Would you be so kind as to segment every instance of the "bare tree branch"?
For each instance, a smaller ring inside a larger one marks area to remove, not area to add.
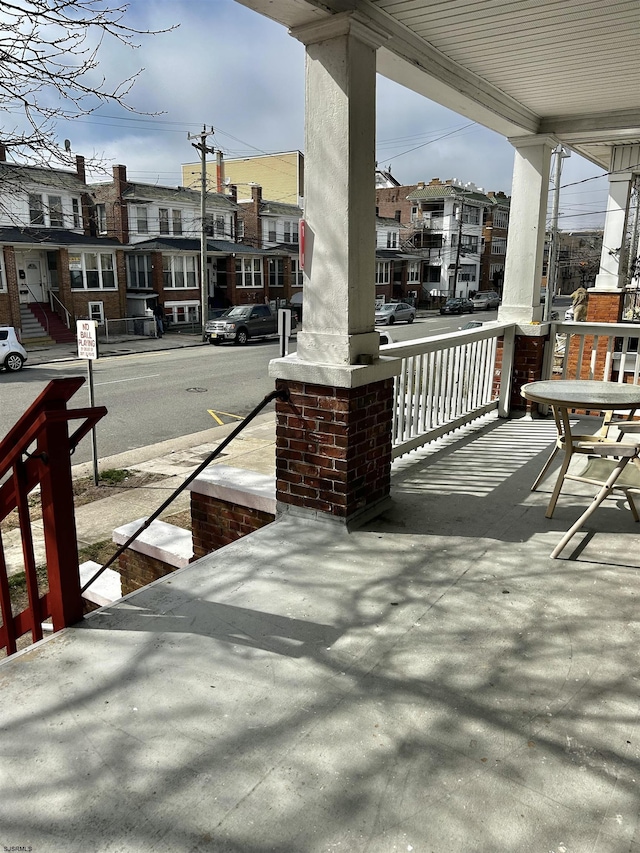
[[[7,117],[16,114],[15,127],[5,126],[0,132],[0,139],[7,147],[19,149],[22,161],[34,164],[49,163],[54,156],[60,163],[70,159],[61,151],[56,134],[56,122],[89,115],[104,104],[114,104],[131,112],[139,112],[127,100],[133,86],[143,69],[113,84],[104,77],[95,80],[95,73],[99,68],[99,55],[110,39],[135,50],[140,38],[172,30],[139,30],[125,24],[128,4],[111,5],[108,0],[0,0],[0,107]]]

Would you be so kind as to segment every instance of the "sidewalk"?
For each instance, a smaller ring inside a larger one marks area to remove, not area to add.
[[[107,357],[127,354],[157,351],[204,345],[200,334],[176,332],[171,332],[159,338],[136,335],[114,337],[107,342],[99,341],[99,353],[101,357]],[[54,362],[78,360],[77,347],[75,343],[52,344],[50,346],[27,348],[27,366],[33,366]]]

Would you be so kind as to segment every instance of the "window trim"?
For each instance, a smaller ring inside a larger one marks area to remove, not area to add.
[[[69,255],[70,287],[72,291],[97,291],[118,292],[117,266],[115,253],[111,252],[104,252],[99,251],[82,251]],[[88,273],[96,273],[99,283],[97,287],[89,286],[87,274]],[[113,274],[113,285],[105,286],[103,273],[110,272]],[[87,256],[96,256],[96,268],[91,267],[87,270]],[[82,279],[82,287],[74,286],[74,273],[81,273]],[[103,258],[110,258],[111,262],[111,269],[104,268]]]

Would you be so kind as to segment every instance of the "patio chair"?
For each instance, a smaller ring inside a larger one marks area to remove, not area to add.
[[[640,494],[640,445],[631,443],[592,441],[575,441],[574,452],[587,454],[589,458],[584,469],[578,473],[565,474],[565,478],[598,486],[599,490],[589,506],[564,536],[551,553],[551,558],[557,558],[569,541],[601,504],[615,490],[621,491],[625,496],[635,521],[640,520],[633,496]]]
[[[560,411],[553,409],[556,424],[557,434],[554,447],[538,476],[531,487],[531,491],[535,491],[545,477],[556,456],[561,451],[565,454],[546,510],[545,517],[552,518],[564,480],[575,478],[567,472],[574,454],[590,454],[593,446],[598,445],[620,447],[622,431],[615,437],[610,437],[609,433],[614,426],[620,431],[626,427],[631,432],[637,425],[638,431],[638,440],[640,444],[640,422],[632,424],[624,420],[624,427],[621,420],[622,414],[611,411],[606,412],[601,427],[595,434],[581,435],[571,434],[568,412],[564,409]],[[627,443],[631,443],[634,439],[630,439]]]

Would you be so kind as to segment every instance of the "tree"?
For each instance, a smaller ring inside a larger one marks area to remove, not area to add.
[[[143,69],[123,80],[111,84],[104,76],[96,78],[100,53],[111,39],[135,49],[139,47],[135,40],[140,36],[156,34],[161,31],[139,30],[126,25],[127,4],[111,6],[108,0],[0,0],[0,107],[6,115],[20,113],[14,126],[0,129],[0,139],[7,148],[18,148],[23,162],[34,164],[50,163],[53,157],[64,164],[72,162],[70,151],[62,149],[57,138],[56,124],[59,119],[67,120],[88,115],[107,102],[137,113],[127,100],[133,84]]]

